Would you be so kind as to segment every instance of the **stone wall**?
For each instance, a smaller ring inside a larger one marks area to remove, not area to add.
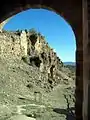
[[[0,56],[2,57],[6,57],[10,58],[15,57],[15,58],[20,56],[21,52],[20,39],[18,36],[11,34],[6,33],[2,32],[4,33],[0,33]]]
[[[20,35],[20,43],[21,51],[23,54],[23,56],[27,56],[27,39],[26,32],[24,31],[22,31]]]

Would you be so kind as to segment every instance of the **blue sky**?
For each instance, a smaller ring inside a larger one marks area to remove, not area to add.
[[[59,15],[52,11],[51,11],[44,9],[30,9],[13,16],[12,18],[4,27],[4,29],[9,30],[25,29],[29,29],[34,28],[43,35],[45,36],[46,40],[50,45],[53,49],[54,48],[57,54],[63,62],[70,61],[75,62],[75,57],[76,43],[74,34],[70,25]]]

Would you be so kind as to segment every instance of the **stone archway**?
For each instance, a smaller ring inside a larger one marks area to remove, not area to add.
[[[83,74],[84,70],[83,63],[84,59],[83,54],[83,38],[84,40],[83,31],[83,23],[82,4],[82,0],[77,0],[75,1],[71,0],[65,1],[67,0],[61,0],[59,4],[59,1],[53,0],[54,1],[50,0],[46,1],[47,0],[29,0],[24,0],[20,1],[20,0],[14,2],[9,4],[6,4],[5,3],[0,6],[0,10],[2,13],[0,15],[0,22],[2,22],[8,18],[24,10],[31,8],[44,8],[55,11],[55,12],[59,14],[63,17],[64,17],[66,21],[70,24],[75,34],[76,38],[76,44],[77,48],[76,53],[76,106],[75,104],[76,110],[76,120],[80,120],[84,119],[87,120],[84,117],[86,116],[87,118],[87,111],[85,111],[87,109],[87,105],[85,108],[85,110],[83,108],[83,114],[82,111],[83,105],[85,106],[86,104],[82,104],[86,102],[82,101],[86,99],[83,99],[83,93],[85,94],[83,87],[83,80],[84,82]],[[9,3],[9,0],[8,1],[8,3]]]

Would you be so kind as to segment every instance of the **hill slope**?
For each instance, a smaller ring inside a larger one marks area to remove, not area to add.
[[[74,62],[64,62],[64,65],[70,65],[75,66],[77,64]]]
[[[33,117],[37,119],[38,120],[53,120],[60,119],[65,120],[67,116],[71,117],[71,115],[68,110],[67,106],[69,105],[70,108],[74,106],[74,101],[73,103],[74,97],[75,81],[72,79],[75,79],[75,76],[72,76],[72,71],[67,67],[63,66],[63,64],[59,57],[57,57],[57,55],[49,46],[46,42],[43,36],[35,32],[29,31],[23,31],[11,32],[3,31],[3,33],[0,33],[0,120],[5,120],[10,119],[14,120],[14,116],[16,116],[20,114],[25,115],[28,117]],[[66,112],[61,113],[60,110],[65,110]],[[67,104],[67,100],[68,98],[68,102]]]

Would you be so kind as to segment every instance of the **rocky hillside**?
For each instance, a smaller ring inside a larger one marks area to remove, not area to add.
[[[66,113],[68,116],[68,112],[58,115],[58,109],[56,109],[56,107],[60,107],[60,109],[64,108],[65,109],[70,109],[66,107],[69,105],[67,104],[71,104],[70,108],[74,106],[74,102],[71,100],[74,100],[75,80],[75,74],[72,75],[72,71],[67,67],[63,65],[63,63],[54,51],[48,44],[45,39],[41,34],[36,32],[37,31],[32,30],[28,31],[27,30],[23,31],[17,31],[13,32],[3,31],[0,35],[0,107],[0,120],[5,120],[10,119],[14,120],[13,115],[15,118],[15,116],[24,114],[30,118],[31,117],[35,118],[38,120],[51,120],[63,118],[63,120],[65,119]],[[44,105],[45,109],[40,113],[37,112],[38,108],[37,109],[37,104],[42,105],[40,104]],[[36,113],[30,106],[24,106],[27,105],[31,105],[35,104]],[[20,108],[20,106],[18,105],[20,105],[25,108]],[[52,117],[53,114],[55,114],[55,117]],[[44,111],[46,110],[47,112]],[[25,112],[20,112],[23,111]]]

